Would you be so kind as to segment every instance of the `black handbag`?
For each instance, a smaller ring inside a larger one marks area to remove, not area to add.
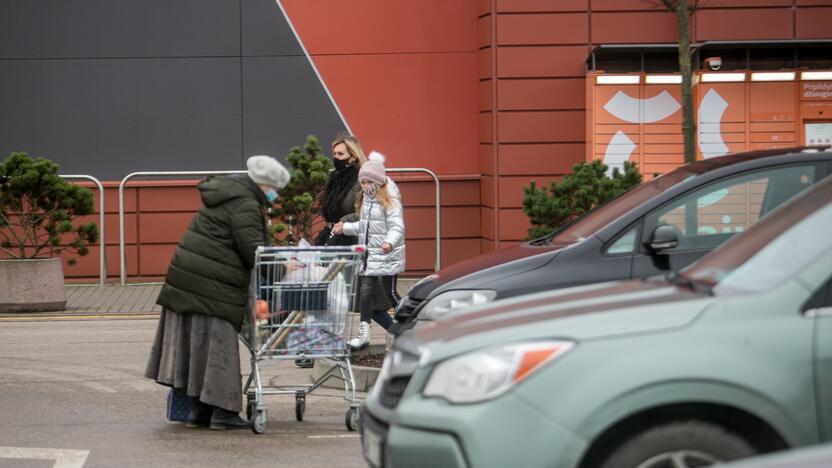
[[[183,422],[187,421],[189,415],[197,400],[183,392],[171,388],[168,394],[167,399],[166,417],[170,421],[179,422]]]

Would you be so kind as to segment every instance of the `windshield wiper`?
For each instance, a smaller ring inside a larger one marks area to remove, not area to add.
[[[530,245],[535,246],[547,245],[551,243],[551,238],[543,237],[544,238],[540,238],[530,241],[529,243]]]
[[[683,287],[695,292],[702,292],[713,296],[713,286],[703,281],[690,278],[682,275],[677,272],[671,272],[666,275],[666,280],[670,283],[674,285]]]

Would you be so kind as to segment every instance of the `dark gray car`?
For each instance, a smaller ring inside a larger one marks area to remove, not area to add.
[[[463,261],[426,278],[412,287],[397,308],[393,332],[399,334],[419,320],[435,320],[461,312],[472,306],[518,295],[604,281],[646,277],[678,270],[694,262],[737,233],[746,229],[767,213],[832,172],[832,149],[827,147],[767,150],[741,153],[694,162],[641,184],[546,237],[511,248]]]

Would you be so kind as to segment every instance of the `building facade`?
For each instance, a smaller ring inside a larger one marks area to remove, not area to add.
[[[666,171],[682,162],[676,58],[676,18],[652,0],[213,0],[189,1],[34,0],[0,3],[0,155],[22,150],[60,162],[64,174],[90,174],[105,182],[107,271],[111,277],[119,275],[118,181],[136,171],[238,170],[250,154],[283,155],[313,133],[326,145],[338,131],[350,130],[366,147],[387,154],[388,167],[422,167],[437,173],[441,183],[441,260],[444,265],[523,241],[529,224],[521,208],[522,190],[532,179],[543,185],[567,172],[578,161],[599,157],[612,165],[634,160],[648,177]],[[832,70],[831,0],[700,0],[690,22],[697,82],[694,89],[698,128],[697,157],[769,146],[802,144],[831,138],[832,78],[820,73]],[[147,178],[131,182],[125,191],[125,259],[131,280],[156,279],[163,275],[172,252],[199,201],[192,180]],[[423,176],[391,173],[402,186],[407,227],[408,272],[421,275],[433,270],[435,233],[433,183]],[[92,247],[90,255],[64,270],[70,278],[93,279],[98,275],[99,249]]]

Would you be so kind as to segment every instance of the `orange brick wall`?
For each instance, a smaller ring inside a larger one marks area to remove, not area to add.
[[[125,189],[125,238],[128,281],[156,281],[163,277],[175,248],[200,203],[195,181],[168,181],[164,182],[131,182]],[[479,178],[447,177],[441,180],[441,261],[444,266],[479,254],[480,211],[479,206]],[[405,211],[407,258],[407,275],[422,276],[433,272],[435,253],[435,196],[433,180],[418,176],[394,177],[401,188]],[[119,277],[118,254],[118,183],[107,183],[105,190],[105,235],[108,279],[115,280]],[[64,271],[68,281],[92,282],[97,280],[99,272],[99,248],[97,244],[90,247],[88,256],[79,258],[75,266],[64,265]],[[98,221],[98,191],[94,188],[96,214],[82,218],[83,222]]]

